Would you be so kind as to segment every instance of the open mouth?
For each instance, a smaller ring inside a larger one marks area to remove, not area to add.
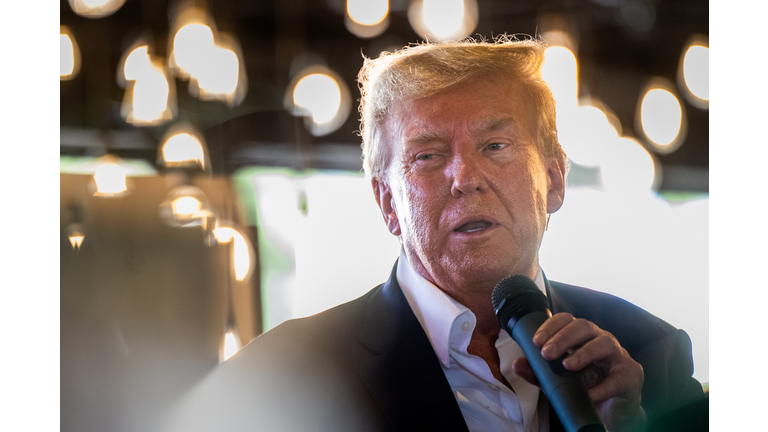
[[[466,223],[458,227],[455,231],[460,232],[470,233],[479,231],[484,230],[492,226],[493,224],[487,221],[482,220],[480,221],[475,221]]]

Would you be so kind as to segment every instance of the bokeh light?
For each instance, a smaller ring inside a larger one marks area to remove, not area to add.
[[[65,232],[71,244],[73,249],[76,250],[80,248],[82,244],[85,237],[85,229],[83,224],[79,223],[72,223],[66,227]]]
[[[602,184],[606,191],[619,193],[627,195],[641,193],[647,193],[660,184],[660,180],[657,176],[656,165],[650,153],[636,140],[632,138],[617,138],[605,147],[605,157],[600,169]]]
[[[568,158],[581,165],[595,167],[603,164],[607,146],[615,140],[618,136],[616,129],[612,126],[604,112],[595,106],[585,105],[558,115],[557,125],[558,131],[558,138]]]
[[[60,81],[69,80],[77,76],[80,68],[80,52],[76,41],[70,30],[65,26],[60,26]]]
[[[233,331],[229,330],[225,335],[222,358],[222,362],[227,360],[239,351],[239,344],[235,336]]]
[[[296,106],[305,109],[311,114],[312,118],[315,123],[326,123],[332,119],[336,114],[341,104],[341,92],[338,83],[331,77],[324,74],[317,73],[303,77],[297,84],[294,90],[293,99]]]
[[[432,41],[454,41],[462,39],[470,35],[476,27],[478,22],[478,6],[476,0],[413,0],[410,5],[408,11],[408,18],[414,30],[425,39]]]
[[[640,128],[655,150],[664,154],[670,153],[678,148],[684,139],[685,131],[685,119],[683,109],[677,97],[672,92],[672,87],[664,80],[656,79],[649,85],[641,100],[638,112]]]
[[[69,0],[70,7],[78,15],[88,18],[101,18],[109,16],[118,10],[125,2],[125,0]]]
[[[389,11],[389,0],[347,0],[347,13],[350,19],[361,25],[368,26],[373,26],[382,22],[386,19]]]
[[[708,38],[704,36],[698,35],[691,38],[684,52],[681,57],[678,73],[678,85],[687,101],[697,108],[708,109],[709,105],[709,53]]]
[[[160,205],[159,210],[161,220],[170,226],[188,228],[198,227],[205,230],[214,225],[216,217],[208,202],[207,196],[197,187],[189,185],[183,185],[175,188],[168,192],[164,200]]]
[[[159,162],[167,168],[183,168],[208,170],[209,166],[207,162],[207,150],[204,141],[199,134],[194,131],[192,127],[185,123],[175,125],[167,132],[160,149]]]
[[[338,129],[346,120],[349,114],[351,106],[351,99],[349,90],[335,73],[323,67],[313,66],[299,73],[293,84],[288,87],[285,100],[286,109],[290,110],[294,115],[306,117],[312,134],[316,136],[326,135]]]
[[[383,33],[389,25],[389,0],[348,0],[345,17],[345,24],[348,30],[359,38],[373,38]]]
[[[105,197],[107,198],[124,196],[128,191],[128,183],[126,178],[129,170],[122,164],[120,159],[111,155],[107,155],[97,160],[97,167],[94,173],[90,186],[92,194],[97,197]]]
[[[126,121],[136,126],[154,126],[169,120],[173,117],[172,101],[174,93],[166,73],[163,60],[155,58],[149,54],[149,46],[140,44],[125,54],[118,77],[118,83],[126,89],[121,112]]]
[[[547,83],[551,90],[555,99],[558,113],[573,109],[578,105],[578,63],[575,55],[570,48],[563,46],[550,46],[545,51],[545,59],[541,72],[543,80]]]
[[[231,106],[238,105],[243,99],[247,90],[247,80],[239,46],[234,37],[217,31],[212,20],[206,12],[196,8],[188,8],[179,13],[175,21],[177,28],[172,40],[168,62],[169,67],[176,76],[190,81],[189,93],[202,100],[218,100],[226,102]]]
[[[255,254],[252,246],[245,236],[244,236],[236,229],[226,225],[220,226],[213,230],[213,235],[218,243],[227,244],[231,242],[233,245],[233,254],[232,259],[235,277],[237,281],[244,281],[250,278],[254,268],[255,262]]]
[[[200,75],[202,70],[206,68],[206,57],[200,54],[213,49],[214,45],[214,37],[212,29],[207,25],[200,23],[190,23],[180,28],[176,33],[173,39],[173,49],[170,60],[178,69],[178,76],[195,77]]]

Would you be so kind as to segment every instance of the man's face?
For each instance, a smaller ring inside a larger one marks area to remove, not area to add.
[[[385,178],[373,181],[374,192],[390,231],[401,238],[408,259],[420,274],[450,294],[457,290],[486,291],[506,276],[519,273],[534,278],[538,268],[537,253],[544,230],[546,214],[556,211],[562,203],[564,191],[564,166],[562,161],[541,157],[536,148],[535,109],[521,88],[514,83],[483,79],[471,82],[424,99],[400,103],[394,106],[385,124],[384,145],[390,146],[392,158]]]

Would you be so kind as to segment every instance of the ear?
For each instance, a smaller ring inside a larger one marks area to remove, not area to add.
[[[372,178],[371,183],[376,201],[382,213],[385,222],[389,230],[392,234],[397,236],[401,235],[401,231],[390,185],[387,183],[376,178]]]
[[[547,195],[547,213],[554,213],[561,207],[564,200],[565,188],[565,158],[551,157],[553,158],[548,158],[546,163],[549,188]]]

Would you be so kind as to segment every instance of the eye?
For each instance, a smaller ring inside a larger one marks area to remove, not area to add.
[[[420,154],[417,156],[417,160],[422,161],[424,161],[433,159],[435,155],[434,154],[424,153],[425,154]]]
[[[485,147],[489,150],[495,151],[496,150],[500,150],[507,146],[503,143],[492,143]]]

